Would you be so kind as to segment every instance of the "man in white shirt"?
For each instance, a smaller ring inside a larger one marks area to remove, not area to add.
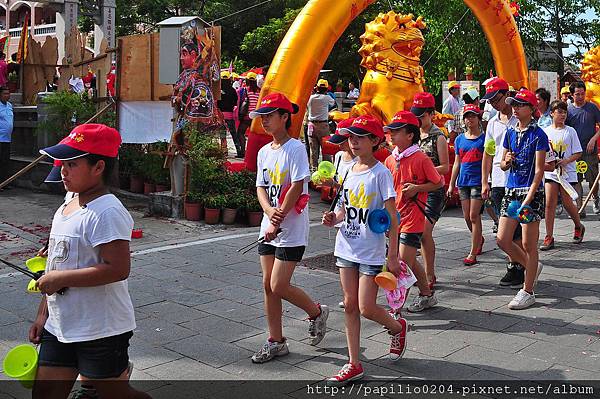
[[[347,96],[348,99],[355,100],[359,98],[360,92],[358,88],[356,88],[355,84],[352,82],[350,82],[349,85],[349,92]]]
[[[459,123],[460,113],[462,106],[460,98],[460,89],[461,87],[459,83],[455,81],[448,82],[448,90],[450,94],[449,98],[444,102],[442,110],[442,114],[449,114],[454,115],[455,119],[451,120],[446,123],[446,127],[450,135],[450,139],[455,137],[462,132],[462,128]]]
[[[317,84],[316,93],[311,95],[308,102],[308,135],[310,150],[310,165],[311,169],[316,170],[318,166],[320,152],[321,152],[321,139],[329,134],[328,115],[329,107],[335,105],[335,100],[327,94],[328,86],[328,82],[324,79],[320,79]]]

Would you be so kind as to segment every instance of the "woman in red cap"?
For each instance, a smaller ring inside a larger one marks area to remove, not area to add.
[[[324,338],[329,310],[327,306],[316,303],[301,289],[290,284],[291,278],[297,264],[302,258],[308,241],[309,225],[309,218],[307,209],[298,213],[295,206],[300,196],[308,194],[308,182],[310,175],[308,160],[304,145],[300,141],[289,136],[288,131],[291,125],[291,115],[298,112],[298,106],[290,102],[287,97],[279,93],[272,93],[262,99],[258,108],[250,113],[251,119],[260,117],[263,128],[273,137],[273,141],[260,149],[257,159],[257,175],[256,182],[258,198],[264,213],[259,236],[264,239],[258,248],[263,277],[265,308],[270,335],[266,343],[252,357],[253,363],[263,363],[290,352],[282,330],[282,298],[305,311],[309,318],[309,344],[316,345]]]
[[[483,203],[481,189],[482,162],[484,149],[484,136],[481,130],[481,112],[478,106],[468,103],[463,109],[463,118],[467,131],[456,138],[455,145],[456,156],[447,195],[451,196],[456,185],[458,186],[464,219],[472,235],[470,252],[463,262],[466,266],[471,266],[477,263],[476,257],[481,253],[484,240],[482,234],[481,212]]]

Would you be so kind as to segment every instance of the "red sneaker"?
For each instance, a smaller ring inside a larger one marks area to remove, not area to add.
[[[360,363],[356,365],[351,363],[346,363],[342,368],[337,375],[330,377],[326,382],[327,386],[343,386],[351,382],[362,378],[364,374],[363,368]]]
[[[390,332],[391,338],[391,342],[389,356],[390,360],[395,361],[399,360],[403,356],[406,349],[406,344],[407,322],[405,318],[399,318],[398,321],[402,327],[401,331],[395,335]]]

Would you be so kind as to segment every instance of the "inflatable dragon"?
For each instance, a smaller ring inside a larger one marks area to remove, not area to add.
[[[581,77],[586,85],[586,95],[587,99],[593,102],[600,107],[600,46],[598,46],[589,50],[584,56],[581,65]]]

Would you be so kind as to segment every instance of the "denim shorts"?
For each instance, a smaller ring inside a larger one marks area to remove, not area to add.
[[[444,188],[439,189],[434,191],[429,192],[427,198],[425,210],[425,214],[431,219],[435,221],[439,220],[440,217],[445,205],[445,198],[446,196]]]
[[[481,200],[482,198],[481,194],[482,190],[481,186],[464,186],[458,188],[460,201],[461,200]]]
[[[62,343],[51,333],[44,329],[42,333],[38,364],[47,367],[64,367],[77,369],[82,376],[92,379],[100,379],[115,378],[119,376],[127,369],[129,360],[128,351],[129,341],[134,333],[130,331],[119,335],[87,341],[72,343]]]
[[[297,262],[301,261],[306,247],[305,246],[287,247],[276,247],[269,244],[261,243],[258,247],[258,252],[260,256],[270,256],[274,255],[276,259],[286,262],[290,261],[293,262]]]
[[[421,248],[421,243],[422,233],[410,233],[403,232],[399,233],[398,238],[399,244],[401,244],[413,247],[419,249]]]
[[[343,258],[337,257],[336,260],[336,265],[340,268],[353,268],[357,269],[359,273],[369,276],[375,276],[382,271],[383,265],[369,265],[351,261]]]

